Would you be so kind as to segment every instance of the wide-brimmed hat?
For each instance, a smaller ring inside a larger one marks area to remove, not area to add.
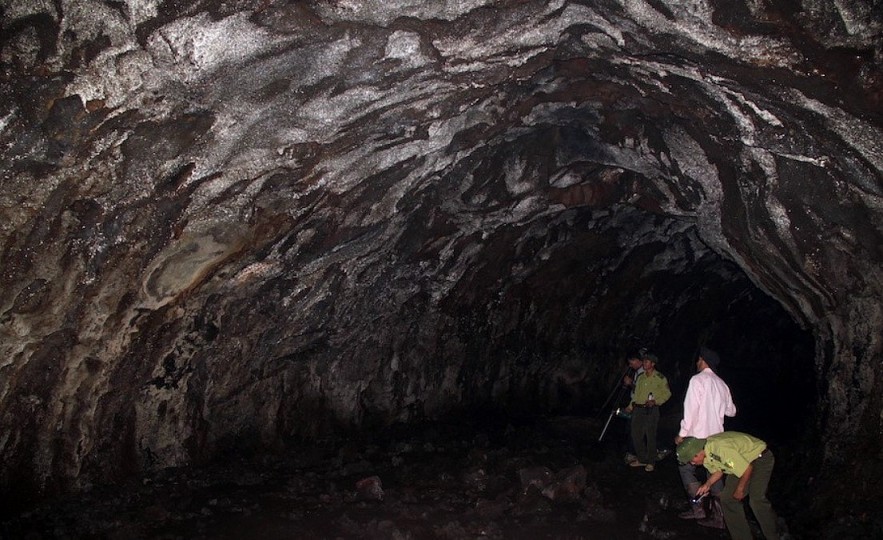
[[[691,462],[694,457],[705,447],[706,439],[701,439],[693,437],[686,437],[677,447],[676,452],[677,458],[679,463],[684,464]]]

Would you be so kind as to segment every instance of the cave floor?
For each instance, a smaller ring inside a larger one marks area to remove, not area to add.
[[[597,442],[604,418],[546,417],[485,427],[469,422],[402,428],[343,442],[325,441],[271,456],[230,459],[224,465],[168,470],[126,486],[95,488],[86,493],[48,502],[0,523],[3,538],[200,539],[320,539],[355,538],[386,539],[459,538],[536,539],[701,539],[729,538],[725,531],[708,529],[676,517],[686,504],[673,456],[664,458],[653,473],[624,465],[624,422],[615,419],[602,444]],[[661,428],[661,447],[671,447],[669,434]]]

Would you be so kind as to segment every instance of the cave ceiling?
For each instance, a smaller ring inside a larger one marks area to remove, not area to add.
[[[661,319],[694,301],[751,286],[769,297],[814,338],[815,356],[804,360],[825,382],[816,388],[832,456],[845,441],[881,440],[883,401],[871,392],[881,363],[883,148],[883,8],[879,1],[406,1],[2,1],[0,133],[0,276],[0,419],[4,485],[26,477],[45,487],[60,478],[102,478],[105,472],[189,463],[243,433],[264,440],[320,433],[331,423],[357,423],[382,410],[395,420],[442,410],[478,391],[493,397],[505,394],[500,382],[533,373],[518,351],[565,353],[564,367],[579,360],[580,333],[624,347],[631,331],[665,334]]]

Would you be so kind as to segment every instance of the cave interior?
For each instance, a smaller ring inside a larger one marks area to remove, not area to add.
[[[883,398],[874,389],[883,371],[883,59],[881,2],[781,2],[387,1],[160,2],[0,3],[0,166],[0,276],[0,455],[4,533],[109,537],[108,515],[90,513],[89,524],[73,525],[86,500],[118,516],[127,490],[186,486],[197,472],[226,467],[223,480],[201,486],[274,484],[270,464],[330,447],[332,472],[310,473],[285,520],[306,535],[324,531],[312,503],[350,522],[328,536],[409,537],[407,512],[360,529],[382,498],[351,483],[371,476],[369,448],[396,447],[392,463],[408,462],[400,436],[432,433],[438,451],[440,428],[473,431],[448,445],[487,465],[493,446],[544,452],[508,460],[505,476],[559,452],[558,465],[587,467],[590,486],[578,494],[580,523],[616,524],[641,537],[703,537],[644,514],[605,518],[598,509],[621,508],[613,492],[593,495],[591,478],[640,487],[643,480],[621,465],[621,421],[604,441],[609,413],[621,404],[626,352],[645,347],[657,355],[674,397],[663,408],[659,447],[670,447],[700,345],[716,350],[739,412],[725,427],[764,438],[779,456],[770,494],[797,536],[883,534],[879,491],[870,479],[883,472]],[[495,496],[480,532],[462,524],[410,529],[416,537],[509,537],[526,519],[554,538],[559,507],[531,506],[527,485],[495,488],[465,475],[471,513]],[[151,505],[118,534],[152,537],[149,518],[184,536],[228,537],[198,520],[225,514],[214,495],[193,515]],[[680,489],[670,457],[654,480],[651,506],[664,516]],[[546,439],[511,437],[514,429],[539,423],[572,426]],[[445,472],[420,489],[458,489]],[[405,480],[387,482],[389,500]],[[359,443],[358,460],[341,460]],[[325,493],[307,504],[310,489]]]

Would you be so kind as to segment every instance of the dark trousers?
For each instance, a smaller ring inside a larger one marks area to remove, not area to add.
[[[747,494],[748,502],[761,528],[766,540],[779,540],[776,528],[776,516],[767,497],[767,490],[775,461],[772,451],[768,451],[752,462],[753,471],[747,487]],[[734,540],[749,540],[753,538],[745,513],[743,502],[733,498],[733,494],[739,481],[738,477],[731,475],[726,475],[724,489],[720,499],[726,525],[731,535]]]
[[[632,427],[632,422],[630,416],[627,421],[627,453],[629,454],[636,455],[636,451],[634,445],[633,438],[631,433]]]
[[[690,463],[678,465],[681,480],[688,495],[691,498],[695,497],[697,489],[704,483],[708,476],[707,471],[701,466],[697,466]],[[719,497],[724,485],[723,478],[711,486],[711,495]]]
[[[658,407],[635,407],[632,412],[632,437],[639,463],[650,464],[655,463],[657,456],[657,430],[660,416]]]

